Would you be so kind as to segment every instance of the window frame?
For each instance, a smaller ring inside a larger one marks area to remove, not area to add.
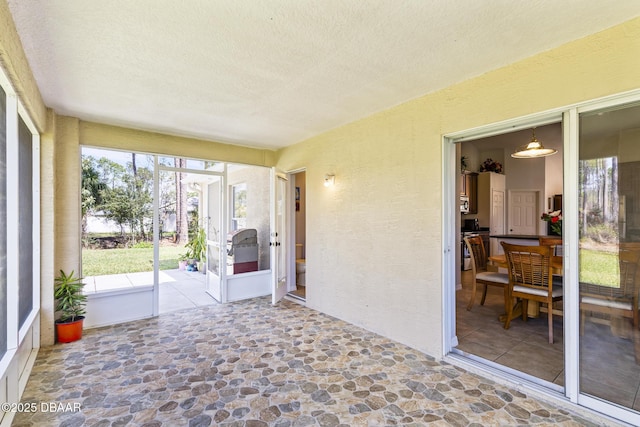
[[[245,193],[245,198],[244,205],[245,211],[247,208],[247,203],[246,198],[247,190],[247,186],[246,182],[242,182],[238,183],[229,185],[230,189],[229,193],[231,198],[231,202],[229,205],[230,212],[229,217],[230,220],[229,231],[234,231],[246,227],[246,218],[247,220],[246,212],[244,217],[236,216],[236,189],[241,187],[243,188],[237,192],[244,191]],[[244,226],[240,227],[238,223],[240,220],[244,220],[245,222]]]
[[[40,284],[40,134],[2,68],[0,66],[0,83],[6,95],[6,115],[0,119],[6,120],[6,203],[7,207],[5,232],[7,241],[6,272],[7,276],[6,309],[7,320],[4,326],[6,330],[6,351],[0,358],[0,378],[5,376],[19,349],[28,338],[32,339],[31,348],[39,348],[39,342]],[[19,205],[19,187],[20,173],[18,165],[19,155],[19,123],[21,119],[31,134],[31,156],[32,206],[31,229],[32,249],[30,262],[32,277],[31,308],[20,327],[19,316],[19,289],[18,285],[20,264],[19,253],[19,237],[18,226],[20,218]]]

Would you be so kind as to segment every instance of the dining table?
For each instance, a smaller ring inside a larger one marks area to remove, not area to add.
[[[491,256],[488,257],[488,261],[497,269],[501,268],[508,269],[508,264],[505,253]],[[551,264],[552,274],[555,276],[562,276],[563,272],[563,256],[551,256]],[[527,316],[533,318],[537,318],[540,313],[540,304],[532,300],[528,305]],[[522,313],[522,306],[520,302],[517,302],[512,311],[512,319],[519,317]],[[555,309],[551,308],[554,310],[554,314],[562,315],[562,310]],[[500,321],[504,322],[506,318],[506,314],[500,315]],[[505,311],[509,302],[505,300]]]
[[[552,256],[551,261],[552,275],[563,275],[563,256]],[[497,255],[489,256],[488,259],[493,265],[499,268],[503,268],[507,269],[508,265],[505,254],[499,254]]]

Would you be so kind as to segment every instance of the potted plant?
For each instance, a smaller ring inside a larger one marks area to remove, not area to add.
[[[58,342],[65,343],[72,342],[78,340],[82,337],[82,332],[86,301],[87,297],[82,292],[84,285],[81,277],[76,277],[74,271],[68,274],[61,270],[59,276],[55,278],[55,283],[54,296],[56,300],[56,313],[60,313],[59,317],[55,322]]]
[[[178,266],[179,270],[186,270],[186,269],[188,262],[188,255],[186,254],[180,254],[178,260]]]
[[[206,260],[206,234],[204,228],[200,227],[197,231],[193,238],[186,244],[187,252],[186,257],[195,260],[198,264],[197,270],[204,271],[204,263]]]

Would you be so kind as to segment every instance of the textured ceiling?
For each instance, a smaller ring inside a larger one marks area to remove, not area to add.
[[[499,0],[268,0],[253,1],[223,0],[7,0],[31,67],[46,104],[59,113],[99,122],[257,147],[275,148],[290,145],[341,125],[612,26],[640,15],[639,0],[549,0],[527,1]]]

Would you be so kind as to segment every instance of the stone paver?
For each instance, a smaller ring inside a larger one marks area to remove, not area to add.
[[[554,407],[454,366],[439,362],[424,354],[388,339],[297,304],[284,301],[274,308],[267,297],[230,304],[207,306],[164,314],[157,318],[86,331],[81,341],[41,349],[23,397],[23,403],[59,402],[70,408],[79,403],[79,411],[19,413],[13,426],[279,426],[473,426],[510,425],[567,426],[592,425],[579,416]]]

